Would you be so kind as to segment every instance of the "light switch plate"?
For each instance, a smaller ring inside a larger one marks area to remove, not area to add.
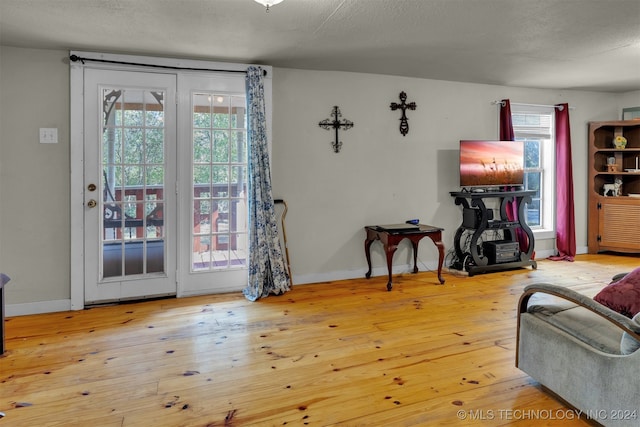
[[[58,143],[58,129],[56,128],[40,128],[40,143]]]

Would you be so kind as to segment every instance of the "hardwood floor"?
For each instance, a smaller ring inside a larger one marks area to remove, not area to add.
[[[386,276],[328,283],[296,286],[291,292],[252,303],[239,294],[231,294],[153,301],[96,308],[80,311],[8,318],[6,323],[7,351],[0,361],[0,426],[182,426],[309,425],[313,426],[550,425],[585,426],[587,422],[544,391],[532,379],[514,367],[517,300],[525,284],[543,282],[562,284],[593,295],[615,274],[638,267],[638,256],[580,255],[574,263],[539,260],[538,270],[524,269],[466,277],[445,273],[446,284],[439,286],[435,272],[394,276],[394,290],[386,292]]]

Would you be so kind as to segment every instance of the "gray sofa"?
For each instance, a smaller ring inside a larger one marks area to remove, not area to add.
[[[640,349],[640,324],[608,308],[589,297],[564,287],[547,284],[528,285],[519,301],[517,335],[516,366],[581,413],[584,418],[606,426],[640,426]]]

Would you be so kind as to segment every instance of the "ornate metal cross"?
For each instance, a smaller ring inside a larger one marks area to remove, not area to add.
[[[406,116],[406,109],[415,110],[417,106],[415,102],[413,102],[406,104],[407,95],[403,90],[399,95],[401,102],[400,104],[393,102],[390,105],[391,110],[394,111],[398,109],[402,109],[402,115],[400,119],[400,133],[405,137],[409,130],[408,122],[408,118]]]
[[[332,145],[334,152],[338,153],[342,145],[342,141],[339,141],[338,132],[341,127],[347,130],[353,127],[354,123],[350,121],[345,119],[341,121],[338,118],[343,116],[338,106],[334,106],[331,115],[333,116],[333,120],[329,119],[325,119],[319,122],[319,126],[326,130],[335,129],[335,140]]]

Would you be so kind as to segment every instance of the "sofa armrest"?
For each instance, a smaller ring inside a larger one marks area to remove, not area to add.
[[[621,314],[614,311],[590,298],[571,289],[556,285],[541,283],[526,286],[519,302],[518,323],[518,329],[519,331],[520,314],[527,312],[528,302],[532,295],[536,293],[545,293],[574,303],[591,311],[607,320],[630,335],[635,340],[640,341],[640,325],[631,319]]]

